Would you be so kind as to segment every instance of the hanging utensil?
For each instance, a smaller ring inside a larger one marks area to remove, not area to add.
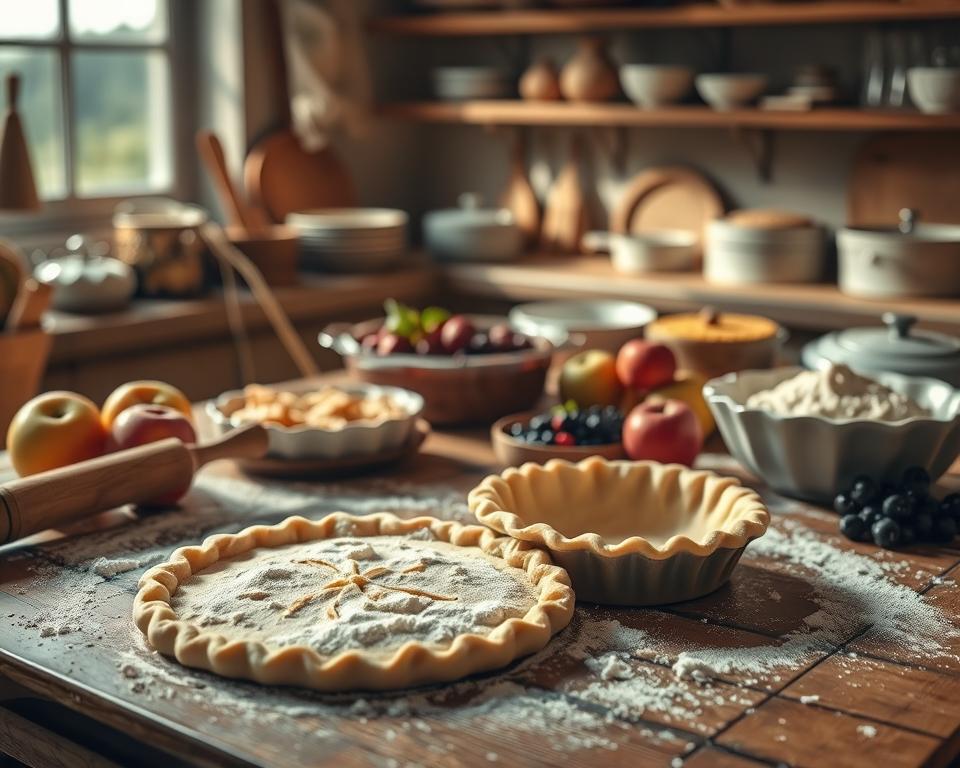
[[[29,150],[17,106],[20,87],[20,78],[18,74],[12,73],[6,77],[6,95],[7,109],[0,127],[0,210],[32,210],[40,207],[30,160]]]
[[[557,177],[548,195],[545,210],[541,235],[541,245],[543,249],[569,253],[579,252],[582,237],[587,229],[587,201],[581,182],[581,162],[584,150],[582,137],[577,134],[572,138],[569,159]]]
[[[223,147],[217,135],[210,131],[199,131],[196,135],[196,143],[198,151],[216,191],[231,226],[239,227],[249,233],[257,232],[267,226],[266,218],[261,210],[248,205],[232,182],[226,163]]]
[[[523,234],[527,247],[534,246],[540,234],[541,216],[540,204],[528,177],[526,166],[527,145],[523,135],[519,130],[511,151],[511,163],[509,179],[501,200],[502,207],[512,212],[516,224]]]

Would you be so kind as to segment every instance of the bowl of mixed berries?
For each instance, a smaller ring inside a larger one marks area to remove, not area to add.
[[[624,419],[623,413],[618,407],[596,405],[581,409],[573,401],[555,406],[548,411],[520,413],[505,417],[496,422],[491,429],[491,439],[496,456],[503,465],[515,466],[528,462],[542,463],[553,458],[576,461],[596,455],[611,459],[625,458],[621,437]]]
[[[371,384],[399,387],[417,392],[426,400],[423,416],[432,423],[442,425],[490,423],[506,414],[532,408],[542,396],[545,380],[554,352],[564,339],[531,336],[516,332],[503,317],[457,314],[436,306],[417,309],[391,299],[385,302],[385,316],[358,323],[329,326],[319,337],[320,345],[340,354],[348,371],[356,378]]]
[[[854,541],[869,542],[884,548],[893,549],[922,543],[933,544],[950,544],[960,531],[960,494],[953,493],[938,499],[931,494],[931,479],[926,470],[920,467],[907,468],[897,483],[878,482],[865,475],[855,479],[850,487],[837,494],[834,500],[834,510],[840,515],[839,528],[846,537]]]

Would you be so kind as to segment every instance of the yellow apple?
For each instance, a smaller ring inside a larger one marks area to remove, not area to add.
[[[559,392],[562,403],[573,399],[581,409],[593,405],[619,405],[623,390],[616,372],[616,359],[612,353],[602,350],[585,350],[567,359],[562,366],[559,381]]]
[[[97,457],[105,451],[106,432],[102,425],[99,412],[95,404],[84,396],[72,392],[54,391],[37,396],[19,409],[8,429],[6,446],[14,469],[22,476],[30,475]]]
[[[672,399],[681,400],[689,406],[696,416],[700,424],[704,437],[708,436],[715,430],[715,421],[707,403],[703,397],[702,391],[707,379],[699,373],[691,371],[678,371],[673,381],[651,391],[647,397],[655,396],[665,399]]]
[[[131,381],[120,386],[109,395],[103,406],[101,417],[104,428],[110,430],[120,413],[132,406],[140,404],[166,406],[180,412],[192,423],[193,417],[190,401],[178,388],[164,382],[151,380]]]

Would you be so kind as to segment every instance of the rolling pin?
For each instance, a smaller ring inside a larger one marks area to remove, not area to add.
[[[269,435],[261,425],[253,424],[234,431],[217,441],[204,445],[187,445],[174,437],[29,476],[0,485],[0,545],[46,529],[53,528],[126,504],[146,504],[180,490],[187,491],[197,470],[209,462],[224,458],[259,458],[266,455]]]

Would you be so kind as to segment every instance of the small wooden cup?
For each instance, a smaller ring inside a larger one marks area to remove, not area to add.
[[[504,466],[519,466],[528,462],[542,464],[551,459],[556,458],[575,462],[594,456],[599,456],[611,460],[627,458],[621,443],[566,447],[562,446],[529,444],[510,435],[509,430],[514,423],[526,423],[539,412],[532,411],[507,416],[497,421],[491,428],[491,440],[497,460]]]
[[[299,232],[293,228],[283,225],[272,225],[263,231],[249,231],[235,227],[227,227],[225,231],[230,242],[249,258],[258,268],[269,285],[276,287],[297,285],[299,281],[298,268],[299,264],[300,244]]]

